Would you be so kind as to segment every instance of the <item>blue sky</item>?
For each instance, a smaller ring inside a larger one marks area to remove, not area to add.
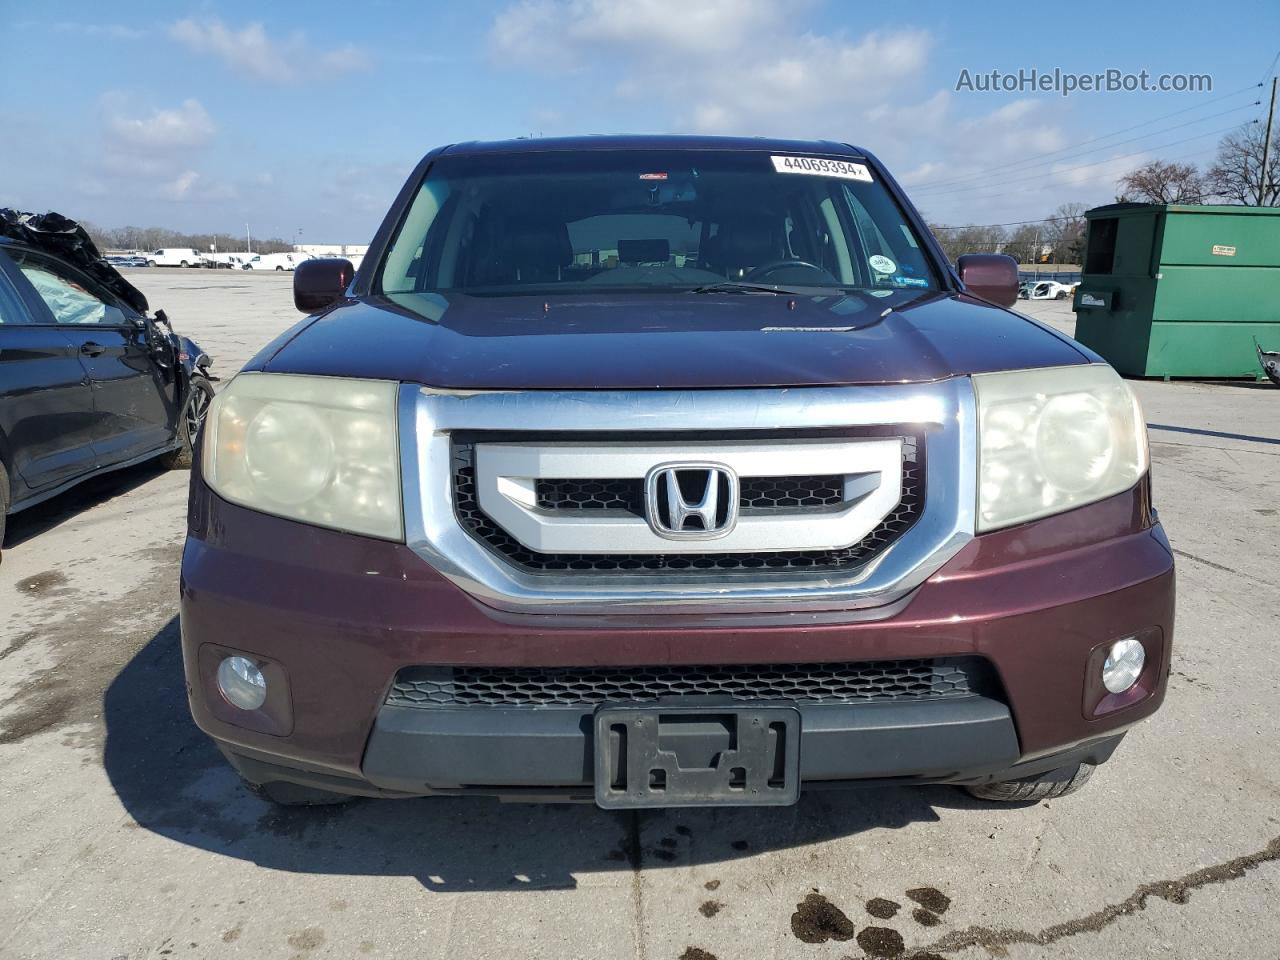
[[[32,3],[0,0],[0,131],[0,205],[61,212],[103,224],[239,231],[319,242],[366,242],[412,165],[433,145],[463,140],[602,132],[697,132],[817,137],[857,142],[885,160],[930,219],[947,223],[1020,221],[1046,216],[1061,202],[1108,203],[1118,174],[1150,157],[1207,161],[1224,129],[1266,115],[1263,89],[1248,89],[1274,72],[1280,48],[1280,5],[1273,0],[1206,6],[1202,3],[1023,5],[998,13],[948,0],[900,5],[814,0],[478,0],[465,4],[389,2],[225,3]],[[1214,89],[1205,93],[980,93],[955,90],[961,69],[976,73],[1025,69],[1210,74]]]

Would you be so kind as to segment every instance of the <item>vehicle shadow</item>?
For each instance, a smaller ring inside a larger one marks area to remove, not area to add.
[[[718,863],[781,848],[794,848],[875,829],[939,821],[934,808],[971,805],[959,792],[945,786],[808,792],[794,807],[776,808],[609,812],[583,804],[503,804],[487,798],[433,798],[409,800],[365,800],[338,807],[277,808],[249,794],[188,714],[176,616],[114,678],[104,695],[105,770],[125,809],[139,826],[186,845],[280,870],[324,874],[414,876],[429,891],[573,889],[578,874]]]
[[[154,459],[140,464],[93,477],[46,501],[12,515],[8,519],[2,547],[10,548],[48,532],[83,512],[145,484],[168,471]]]
[[[1280,445],[1280,438],[1196,428],[1153,423],[1147,423],[1148,428],[1152,430],[1209,437],[1219,439],[1233,439],[1247,442],[1272,445]]]

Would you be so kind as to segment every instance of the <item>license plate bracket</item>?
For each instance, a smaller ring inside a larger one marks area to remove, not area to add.
[[[739,805],[788,805],[797,802],[799,794],[800,713],[789,706],[765,706],[747,709],[719,707],[670,707],[650,705],[633,707],[599,707],[594,716],[595,797],[598,805],[605,809]]]

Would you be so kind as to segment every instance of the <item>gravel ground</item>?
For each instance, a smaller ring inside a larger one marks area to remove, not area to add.
[[[1271,386],[1144,382],[1138,385],[1151,426],[1157,504],[1179,559],[1179,626],[1168,705],[1130,735],[1112,762],[1077,796],[1021,809],[990,809],[944,787],[807,794],[793,809],[609,814],[589,806],[531,806],[462,799],[356,803],[348,808],[280,813],[245,793],[187,715],[176,633],[176,581],[184,528],[185,475],[143,467],[96,481],[12,519],[0,579],[0,957],[80,958],[207,957],[639,958],[643,960],[748,960],[932,953],[949,957],[1276,957],[1280,938],[1280,767],[1275,613],[1280,607],[1280,394]],[[229,374],[294,319],[287,276],[144,269],[132,277]],[[1021,302],[1020,307],[1064,331],[1073,326],[1066,304]]]

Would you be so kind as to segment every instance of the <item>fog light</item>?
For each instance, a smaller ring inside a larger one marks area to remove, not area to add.
[[[1102,668],[1102,678],[1104,687],[1111,693],[1116,694],[1123,693],[1134,685],[1141,674],[1145,661],[1145,649],[1138,639],[1130,637],[1118,641],[1112,645]]]
[[[255,710],[262,706],[266,698],[266,680],[260,669],[249,659],[239,656],[230,656],[221,661],[217,671],[217,682],[219,690],[229,703],[244,710]]]

